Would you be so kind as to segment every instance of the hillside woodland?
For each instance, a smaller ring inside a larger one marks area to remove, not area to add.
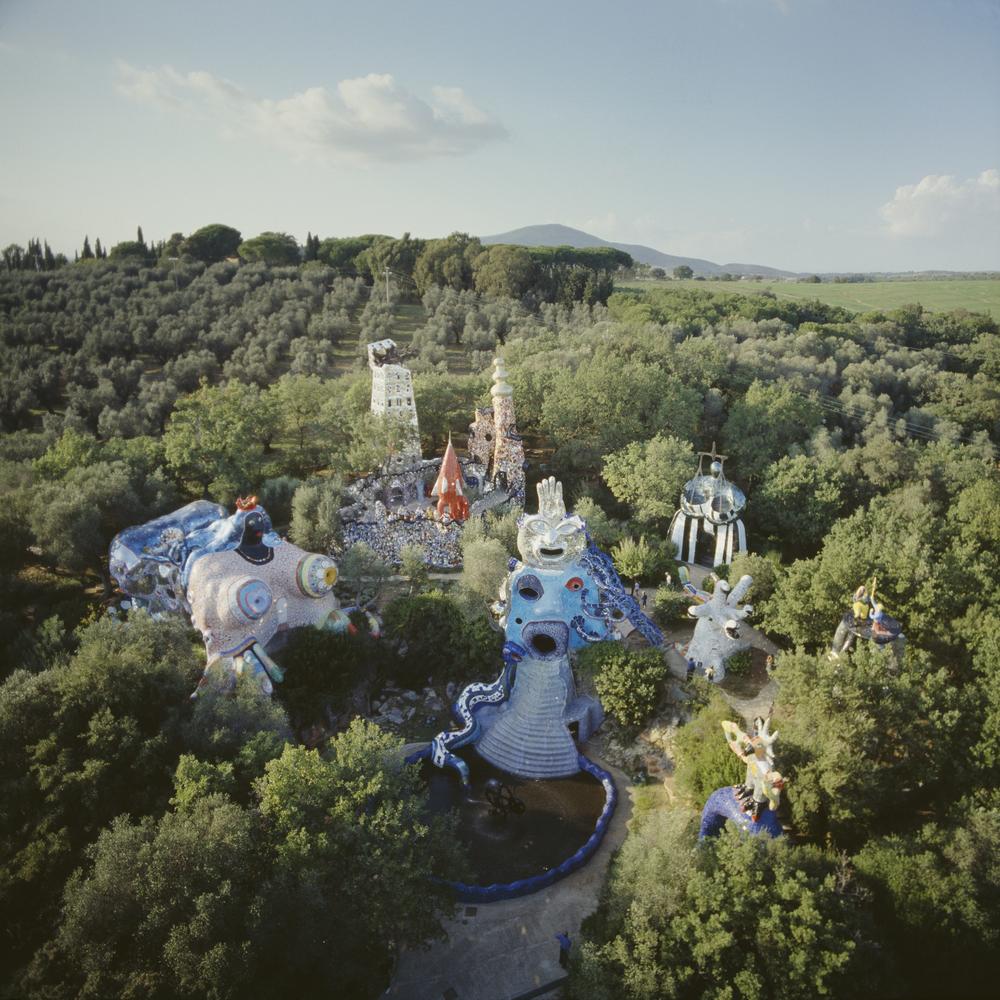
[[[446,594],[431,589],[415,552],[404,567],[409,590],[382,601],[389,638],[304,639],[289,646],[287,691],[265,703],[248,692],[188,699],[203,664],[196,636],[179,623],[108,613],[107,545],[117,531],[205,495],[229,505],[237,495],[258,494],[279,528],[305,547],[339,550],[337,514],[343,483],[378,466],[396,430],[369,415],[364,344],[391,335],[413,370],[424,454],[440,454],[451,432],[459,445],[476,406],[487,403],[491,358],[503,351],[531,464],[529,482],[552,473],[622,571],[654,587],[674,565],[666,533],[682,485],[713,441],[748,499],[745,519],[752,552],[727,571],[754,575],[755,623],[781,645],[775,718],[792,836],[771,843],[728,835],[697,849],[692,819],[698,796],[637,820],[573,956],[571,997],[963,996],[992,993],[1000,945],[1000,471],[1000,331],[986,315],[907,308],[858,316],[828,305],[690,288],[612,291],[618,251],[480,246],[472,237],[309,239],[304,250],[279,233],[247,239],[221,225],[150,248],[143,240],[63,262],[41,247],[5,251],[0,280],[0,583],[5,644],[0,654],[0,888],[2,996],[282,997],[323,988],[344,996],[373,996],[384,988],[395,950],[438,934],[450,902],[429,876],[464,871],[446,824],[427,820],[417,779],[392,762],[401,740],[357,718],[357,691],[374,676],[416,683],[437,671],[438,635],[457,648],[452,679],[495,673],[499,650],[483,610],[514,541],[512,517],[468,532],[463,579]],[[872,651],[831,662],[825,652],[851,591],[877,573],[880,597],[908,635],[906,658],[898,669]],[[677,761],[694,789],[724,784],[718,701],[706,695]],[[343,585],[360,587],[386,573],[359,552],[341,556]],[[685,601],[664,586],[655,604],[667,625]],[[332,739],[306,740],[319,723]]]

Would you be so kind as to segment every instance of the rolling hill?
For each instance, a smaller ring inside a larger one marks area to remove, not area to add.
[[[733,274],[761,275],[773,277],[792,277],[794,273],[760,265],[735,263],[720,265],[707,260],[668,254],[648,246],[612,242],[576,229],[558,224],[544,224],[524,227],[500,234],[481,237],[482,244],[512,243],[527,246],[570,246],[578,248],[608,246],[627,252],[638,262],[660,267],[670,271],[677,266],[688,265],[696,275],[712,276],[727,272]]]

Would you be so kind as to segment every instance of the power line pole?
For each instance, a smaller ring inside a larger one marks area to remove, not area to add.
[[[388,265],[386,265],[385,270],[385,279],[386,301],[387,306],[390,305],[390,294],[389,285],[390,269]]]

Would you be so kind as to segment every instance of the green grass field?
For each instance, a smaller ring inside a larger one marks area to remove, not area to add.
[[[773,292],[777,297],[793,300],[817,300],[859,312],[893,309],[907,304],[920,303],[926,310],[938,312],[963,308],[970,311],[987,313],[1000,321],[1000,280],[978,279],[905,280],[864,283],[825,283],[813,284],[779,281],[748,282],[697,281],[692,279],[681,281],[664,280],[622,282],[621,287],[640,289],[678,287],[744,294],[759,294],[765,290]]]

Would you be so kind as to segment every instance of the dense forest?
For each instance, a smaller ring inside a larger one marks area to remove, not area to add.
[[[696,850],[693,824],[703,791],[728,782],[731,765],[715,752],[725,709],[710,691],[678,744],[678,781],[686,800],[636,819],[574,957],[567,992],[576,998],[991,995],[1000,947],[1000,518],[1000,330],[984,315],[904,309],[859,315],[821,304],[698,289],[612,290],[618,252],[480,246],[475,238],[295,240],[215,226],[150,247],[142,239],[61,261],[39,244],[5,251],[0,278],[0,469],[4,651],[0,655],[2,993],[8,996],[286,996],[318,988],[364,997],[384,988],[394,950],[435,936],[450,902],[430,876],[463,871],[446,824],[426,820],[418,781],[392,761],[402,741],[356,716],[358,690],[388,676],[407,684],[494,674],[499,652],[483,608],[514,545],[510,516],[468,532],[463,578],[445,594],[428,583],[417,552],[402,569],[410,585],[383,604],[386,639],[299,636],[287,650],[288,683],[272,703],[245,692],[188,700],[203,661],[193,632],[137,614],[109,615],[108,543],[117,531],[197,498],[258,494],[280,528],[305,547],[339,551],[337,512],[343,483],[379,466],[396,429],[369,414],[365,343],[392,335],[413,371],[424,454],[437,454],[488,398],[490,360],[502,349],[532,467],[529,480],[553,473],[623,573],[655,585],[674,564],[665,531],[697,452],[717,441],[729,476],[746,491],[750,550],[727,571],[754,575],[755,623],[780,644],[776,714],[791,836],[772,843],[728,834]],[[832,662],[825,650],[853,589],[877,573],[882,598],[909,638],[902,665],[865,650]],[[356,553],[342,553],[342,586],[360,588],[388,573]],[[609,657],[599,680],[614,701],[614,673],[643,667]],[[664,587],[657,609],[667,623],[685,601]],[[457,651],[445,677],[434,653],[444,635]]]

